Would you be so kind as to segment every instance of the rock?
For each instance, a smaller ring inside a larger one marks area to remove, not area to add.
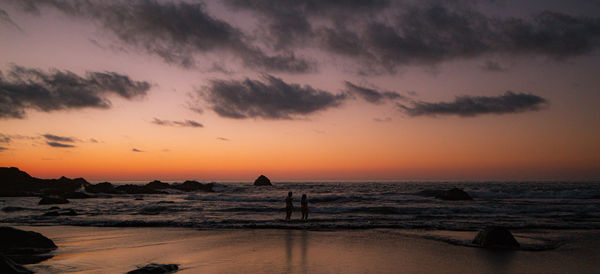
[[[21,264],[36,263],[42,261],[51,257],[51,255],[43,255],[47,253],[57,248],[53,241],[44,236],[39,233],[31,231],[26,231],[9,227],[0,227],[0,253],[6,256],[15,262]]]
[[[488,227],[483,230],[479,232],[472,242],[472,243],[485,248],[500,249],[515,249],[520,247],[520,244],[516,240],[508,229],[500,227]]]
[[[146,183],[146,187],[153,189],[165,189],[170,188],[170,185],[167,183],[162,182],[157,180],[155,180],[151,182],[147,184]]]
[[[181,184],[173,184],[171,187],[174,189],[180,190],[188,192],[193,191],[197,191],[199,190],[207,192],[214,192],[212,188],[213,184],[202,184],[196,181],[192,181],[188,180]]]
[[[266,176],[262,175],[261,175],[254,181],[254,185],[257,186],[270,186],[272,185],[270,181]]]
[[[33,177],[17,168],[13,167],[7,168],[0,168],[0,196],[8,197],[29,196],[52,195],[67,197],[65,196],[72,195],[84,198],[81,194],[71,194],[83,189],[90,184],[83,178],[70,179],[65,177],[64,176],[58,179],[41,179]]]
[[[60,204],[66,204],[70,202],[66,199],[61,197],[52,196],[48,196],[50,197],[42,197],[38,204],[41,205]]]
[[[179,269],[177,264],[158,264],[152,263],[143,267],[127,272],[127,274],[153,274],[170,273],[175,272]]]
[[[16,263],[12,260],[4,255],[0,254],[0,273],[34,273],[34,272]]]
[[[445,191],[443,191],[434,196],[438,199],[452,201],[465,200],[472,200],[472,199],[466,192],[461,189],[456,188],[452,188],[452,189]]]
[[[144,186],[128,184],[126,185],[122,185],[115,187],[116,191],[128,194],[167,194],[167,193],[163,191],[159,191],[148,187],[144,185]]]
[[[90,193],[99,193],[116,194],[117,192],[112,184],[108,182],[102,182],[104,183],[92,184],[86,186],[85,190]]]

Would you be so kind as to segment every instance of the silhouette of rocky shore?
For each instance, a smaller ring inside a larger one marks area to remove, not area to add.
[[[144,185],[135,185],[131,184],[123,185],[114,185],[109,182],[94,184],[88,182],[82,178],[69,179],[64,176],[58,179],[42,179],[33,177],[15,167],[0,167],[0,197],[43,197],[55,199],[58,198],[69,199],[94,198],[96,194],[168,194],[167,190],[175,190],[187,192],[198,191],[209,192],[213,192],[214,183],[209,183],[203,184],[196,181],[186,181],[182,183],[165,183],[158,181],[153,181]]]

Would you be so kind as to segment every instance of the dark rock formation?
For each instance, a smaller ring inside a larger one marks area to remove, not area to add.
[[[66,199],[66,198],[54,196],[50,196],[46,197],[42,197],[38,204],[41,205],[60,204],[66,204],[70,202]]]
[[[41,179],[33,177],[15,167],[9,168],[0,168],[0,197],[42,196],[53,196],[71,199],[90,198],[96,197],[87,193],[98,194],[98,193],[111,194],[169,194],[163,190],[172,189],[189,192],[190,191],[198,191],[213,192],[214,183],[202,184],[196,181],[186,181],[181,184],[170,184],[161,182],[157,180],[144,185],[125,185],[115,186],[108,182],[92,184],[81,178],[71,179],[64,177],[57,179]]]
[[[33,177],[17,168],[13,167],[7,168],[3,166],[0,170],[0,196],[8,197],[31,196],[41,196],[54,195],[63,197],[82,198],[86,198],[79,191],[85,188],[89,183],[85,180],[81,178],[71,179],[64,177],[57,179],[41,179]],[[80,194],[74,193],[79,192]]]
[[[197,190],[208,192],[213,192],[212,188],[214,184],[210,183],[206,184],[202,184],[196,181],[192,181],[188,180],[181,184],[172,184],[171,188],[179,190],[188,192],[193,191],[199,191]]]
[[[116,194],[117,192],[112,184],[108,182],[102,182],[104,183],[92,184],[86,186],[85,191],[91,193],[101,193],[112,194]]]
[[[260,175],[254,182],[254,186],[270,186],[272,185],[270,181],[266,176],[262,175]]]
[[[175,272],[179,269],[177,264],[158,264],[152,263],[143,267],[127,272],[127,274],[153,274],[170,273]]]
[[[0,254],[0,273],[34,273],[34,272],[16,263],[12,260],[4,255]]]
[[[516,240],[508,229],[500,227],[488,227],[481,231],[480,231],[474,239],[472,243],[485,248],[500,249],[515,249],[520,247],[520,244]]]
[[[51,257],[51,255],[43,254],[49,252],[57,248],[53,241],[36,232],[20,230],[10,227],[0,227],[0,253],[15,262],[21,264],[37,263]]]
[[[153,189],[165,189],[170,188],[170,185],[167,183],[162,182],[157,180],[155,180],[151,182],[147,184],[146,183],[146,187]]]
[[[115,187],[115,190],[120,193],[129,194],[167,194],[167,192],[156,190],[145,185],[142,186],[138,185],[126,184],[128,185],[122,185]]]
[[[455,188],[445,191],[443,191],[435,196],[435,198],[443,200],[453,201],[466,200],[472,200],[472,199],[466,192],[461,189]]]

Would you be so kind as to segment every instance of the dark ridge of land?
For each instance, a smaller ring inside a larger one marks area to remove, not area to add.
[[[182,183],[164,183],[156,180],[144,185],[135,185],[131,184],[115,186],[109,182],[94,184],[90,183],[82,178],[71,179],[63,176],[58,179],[44,179],[33,177],[15,167],[0,167],[0,197],[57,197],[73,199],[84,198],[93,198],[95,194],[105,193],[106,194],[168,194],[167,190],[177,190],[187,192],[196,191],[213,192],[214,183],[203,184],[196,181],[189,180]]]

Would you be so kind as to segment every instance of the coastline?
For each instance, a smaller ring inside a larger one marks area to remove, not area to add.
[[[561,243],[554,248],[541,251],[515,251],[489,250],[461,245],[447,239],[460,242],[474,236],[476,232],[431,231],[387,229],[319,231],[299,230],[260,229],[200,230],[185,228],[134,228],[55,226],[14,226],[21,229],[39,232],[53,240],[59,248],[53,252],[53,257],[40,263],[25,266],[39,273],[99,273],[103,272],[122,273],[150,263],[179,264],[179,273],[309,273],[313,272],[362,273],[368,272],[391,273],[507,273],[523,272],[591,273],[596,271],[600,255],[600,232],[592,230],[521,231],[514,234],[521,241],[537,242],[541,236],[546,239],[556,238]]]

